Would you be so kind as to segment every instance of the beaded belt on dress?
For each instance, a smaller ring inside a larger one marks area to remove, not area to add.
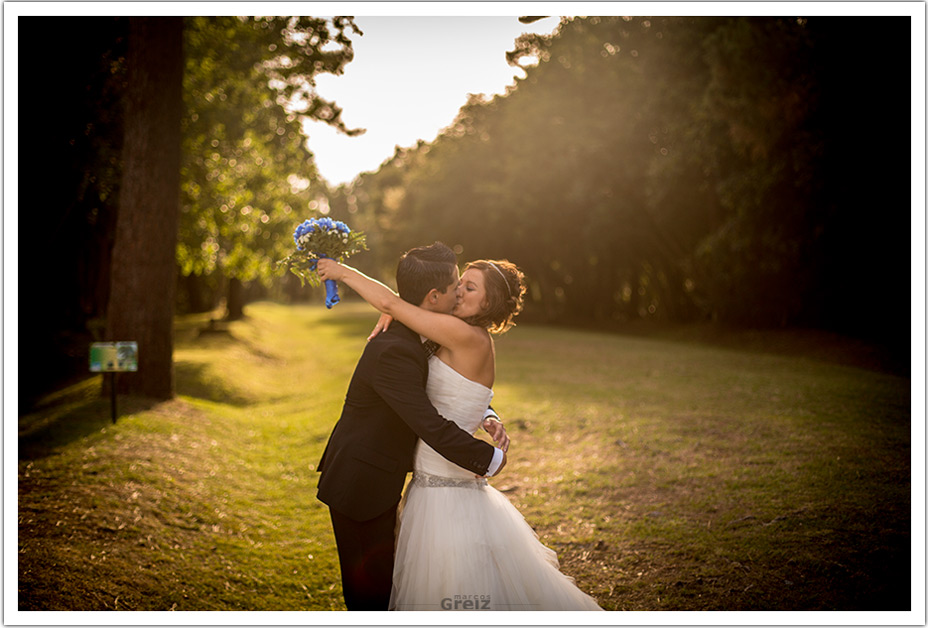
[[[412,484],[421,487],[447,487],[470,488],[477,489],[488,485],[487,478],[456,478],[434,475],[420,471],[413,472]]]

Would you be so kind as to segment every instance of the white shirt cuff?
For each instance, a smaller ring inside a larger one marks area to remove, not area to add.
[[[486,420],[487,418],[491,418],[499,420],[499,416],[495,412],[493,409],[488,407],[484,414],[483,419]]]
[[[488,468],[486,476],[491,477],[495,475],[499,469],[502,464],[503,460],[503,451],[499,448],[495,447],[493,457]]]

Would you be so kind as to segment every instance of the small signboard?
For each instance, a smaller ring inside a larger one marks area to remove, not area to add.
[[[138,354],[137,341],[127,342],[104,342],[92,343],[90,349],[90,371],[95,372],[122,372],[138,370]]]

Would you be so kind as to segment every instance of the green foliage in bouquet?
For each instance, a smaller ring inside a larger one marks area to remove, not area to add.
[[[318,286],[320,281],[316,272],[317,261],[322,258],[330,258],[342,263],[350,256],[367,248],[364,232],[352,231],[345,223],[326,217],[316,219],[309,219],[298,225],[294,233],[295,251],[279,262],[300,278],[302,285]]]

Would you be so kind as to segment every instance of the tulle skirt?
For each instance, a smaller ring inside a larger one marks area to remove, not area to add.
[[[525,611],[554,610],[602,610],[593,599],[576,587],[572,578],[561,573],[555,552],[541,544],[533,530],[504,495],[481,480],[446,480],[453,485],[442,485],[443,479],[418,473],[404,495],[398,522],[399,527],[390,609],[395,610],[502,610]]]

